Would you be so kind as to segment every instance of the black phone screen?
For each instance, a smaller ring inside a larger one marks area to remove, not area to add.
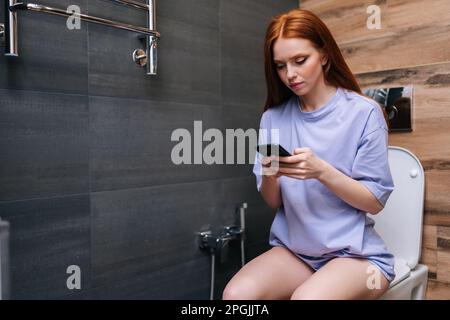
[[[264,156],[278,155],[283,157],[287,156],[291,156],[291,154],[284,148],[280,145],[276,144],[267,144],[265,145],[258,145],[257,147],[257,151]]]

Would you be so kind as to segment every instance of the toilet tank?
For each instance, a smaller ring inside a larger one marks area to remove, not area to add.
[[[412,270],[419,262],[421,247],[425,184],[424,173],[423,167],[418,159],[413,153],[406,149],[394,146],[388,146],[388,153],[389,164],[394,184],[394,189],[389,198],[383,210],[374,216],[370,216],[375,222],[375,229],[380,235],[391,253],[397,258],[404,259]]]

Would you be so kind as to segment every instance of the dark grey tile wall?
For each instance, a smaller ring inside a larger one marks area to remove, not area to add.
[[[0,89],[0,201],[7,201],[85,193],[89,193],[89,112],[87,96],[67,94],[16,90]]]
[[[29,12],[19,12],[20,58],[0,57],[0,217],[11,223],[11,297],[15,299],[209,299],[211,255],[198,249],[195,232],[209,230],[219,232],[223,226],[238,223],[236,206],[243,202],[249,203],[246,218],[246,257],[251,259],[268,249],[268,235],[273,213],[263,202],[256,190],[251,165],[174,165],[170,160],[171,150],[177,142],[171,141],[171,133],[178,128],[187,128],[192,134],[194,121],[201,120],[203,129],[218,128],[224,135],[226,129],[246,129],[258,127],[265,95],[262,48],[265,29],[271,17],[298,5],[297,0],[189,0],[157,0],[157,30],[162,33],[158,53],[158,76],[150,77],[130,59],[132,50],[143,47],[141,40],[132,33],[82,22],[80,30],[67,30],[64,18]],[[146,18],[143,12],[123,7],[105,0],[38,0],[43,4],[60,8],[73,4],[79,5],[82,12],[144,26]],[[215,299],[220,299],[223,288],[240,267],[240,248],[238,242],[230,242],[216,266]],[[67,290],[67,268],[70,264],[81,267],[81,290]]]
[[[11,201],[0,201],[0,211],[2,219],[10,222],[10,250],[11,290],[13,299],[51,299],[67,296],[70,292],[65,284],[68,276],[66,272],[69,266],[76,265],[81,268],[81,289],[90,287],[91,267],[90,258],[91,246],[90,233],[91,219],[90,215],[89,194],[83,195],[48,198],[41,198],[33,200]]]
[[[0,88],[40,91],[50,91],[62,93],[73,93],[86,95],[88,91],[88,62],[87,39],[87,29],[84,24],[80,30],[69,30],[66,26],[66,20],[62,17],[50,16],[42,13],[28,12],[19,12],[19,59],[12,57],[1,57],[0,62]],[[77,5],[81,8],[87,8],[87,0],[38,0],[37,3],[60,8],[66,8],[70,5]],[[2,22],[4,18],[4,0],[1,0],[1,6]]]

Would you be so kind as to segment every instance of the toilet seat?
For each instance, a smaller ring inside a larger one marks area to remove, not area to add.
[[[394,190],[391,194],[383,210],[376,215],[371,217],[375,222],[374,228],[381,236],[389,250],[399,262],[405,261],[410,270],[414,269],[418,263],[421,251],[423,210],[424,198],[424,171],[422,165],[415,155],[406,149],[400,147],[388,146],[388,157],[390,169],[394,184]]]
[[[410,276],[411,272],[411,270],[406,261],[400,258],[395,258],[395,262],[394,269],[396,275],[395,276],[394,280],[390,283],[390,287],[392,287],[401,281]]]
[[[408,299],[420,300],[424,298],[427,284],[428,272],[428,267],[418,263],[421,252],[422,230],[425,183],[423,167],[415,155],[406,149],[394,146],[388,146],[388,157],[389,165],[394,184],[394,189],[382,211],[371,217],[375,222],[374,227],[384,241],[388,249],[394,256],[394,270],[396,274],[387,291],[380,299]]]

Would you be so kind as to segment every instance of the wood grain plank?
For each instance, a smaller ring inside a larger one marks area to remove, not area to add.
[[[430,1],[416,0],[387,0],[387,30],[392,31],[400,29],[407,29],[416,28],[420,26],[445,26],[449,25],[450,15],[450,2],[447,0],[434,0]]]
[[[377,38],[381,36],[393,35],[400,30],[410,30],[418,27],[431,26],[446,26],[450,17],[450,2],[447,0],[433,0],[433,6],[429,1],[425,2],[421,0],[381,0],[377,1],[363,0],[342,0],[338,2],[334,1],[326,0],[319,1],[315,0],[306,0],[300,2],[300,7],[311,11],[320,17],[326,24],[339,44]],[[381,29],[375,29],[371,30],[366,27],[367,20],[370,15],[366,12],[369,5],[376,5],[380,7],[381,25]]]
[[[429,280],[428,283],[425,298],[431,300],[446,300],[450,299],[450,284],[443,283],[436,281],[433,280]]]
[[[382,70],[421,65],[439,62],[445,62],[450,60],[450,46],[448,45],[450,37],[450,2],[443,0],[435,0],[431,6],[429,2],[425,3],[418,0],[407,2],[401,0],[381,1],[373,3],[366,1],[355,1],[347,0],[338,2],[332,1],[322,1],[314,4],[310,1],[303,2],[301,7],[312,11],[318,15],[330,29],[352,71],[356,73]],[[369,4],[375,4],[379,6],[381,11],[381,29],[369,30],[366,25],[368,15],[365,10]]]
[[[445,211],[445,212],[427,209],[425,211],[424,220],[424,224],[429,225],[435,225],[450,226],[450,211]]]
[[[405,68],[397,68],[386,70],[356,74],[357,79],[362,87],[378,87],[382,85],[391,87],[414,84],[415,85],[425,85],[430,86],[445,87],[450,85],[450,61],[445,62]]]
[[[418,263],[427,265],[429,269],[428,271],[429,275],[429,277],[433,277],[436,278],[437,268],[437,250],[430,249],[425,247],[422,247],[421,252],[421,256]]]
[[[436,240],[437,236],[437,226],[427,225],[426,224],[423,228],[423,240],[422,242],[423,248],[428,249],[436,250],[437,248],[437,244]]]
[[[355,73],[370,72],[391,69],[403,68],[440,62],[446,62],[450,60],[450,49],[448,44],[450,41],[450,26],[431,26],[413,30],[398,31],[395,35],[374,39],[364,40],[340,45],[340,48],[351,70]]]
[[[438,250],[437,253],[437,281],[450,284],[450,251],[446,250]]]
[[[450,170],[430,170],[425,172],[425,210],[424,223],[428,225],[437,225],[450,226],[450,183],[449,185],[450,177]]]
[[[314,1],[301,1],[301,8],[309,10],[316,14],[327,26],[338,44],[361,41],[361,40],[374,39],[378,37],[385,37],[387,34],[387,21],[384,16],[387,11],[387,4],[386,0],[380,0],[376,1],[366,0],[358,1],[352,0],[330,1]],[[381,29],[367,29],[367,19],[371,16],[367,12],[368,5],[375,5],[380,6],[381,20]]]
[[[450,252],[450,227],[440,226],[438,226],[437,229],[437,245],[439,249],[449,250]]]

